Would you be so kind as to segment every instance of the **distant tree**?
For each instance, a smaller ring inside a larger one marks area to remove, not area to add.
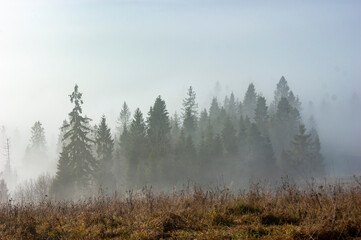
[[[168,113],[165,102],[159,95],[155,101],[154,105],[150,109],[147,120],[147,135],[149,140],[150,146],[150,154],[149,158],[151,163],[150,166],[150,176],[154,181],[160,180],[160,174],[163,172],[164,162],[167,161],[167,156],[170,152],[170,125]]]
[[[41,172],[46,170],[48,162],[47,161],[47,153],[45,136],[45,132],[40,121],[36,121],[32,127],[31,130],[31,134],[30,143],[27,147],[25,153],[24,159],[24,163],[26,167],[30,171],[34,173],[38,174]]]
[[[183,119],[183,124],[184,130],[186,135],[189,135],[194,136],[196,128],[197,128],[197,110],[198,106],[195,101],[196,95],[196,94],[191,86],[190,86],[187,93],[187,97],[183,100],[183,111],[182,115]]]
[[[74,90],[71,95],[69,95],[71,103],[74,103],[74,108],[69,114],[70,121],[68,125],[69,129],[64,136],[64,140],[69,142],[63,149],[61,157],[68,159],[68,164],[63,164],[64,168],[70,168],[69,170],[73,177],[73,183],[75,187],[76,193],[82,195],[87,193],[91,184],[97,168],[97,163],[91,152],[91,143],[94,143],[88,136],[90,131],[89,124],[90,119],[81,115],[82,111],[81,104],[83,104],[82,95],[78,90],[78,85],[75,85]],[[61,171],[65,171],[59,168],[61,158],[58,165],[58,175],[64,175]]]
[[[225,150],[228,155],[228,156],[232,156],[236,155],[237,151],[237,142],[236,129],[235,129],[231,120],[229,116],[227,116],[223,126],[222,135],[223,145]]]
[[[266,100],[264,97],[260,96],[258,96],[257,101],[257,103],[255,111],[255,115],[254,119],[256,124],[257,124],[258,128],[263,136],[268,136],[267,128],[268,118],[268,109],[266,105]]]
[[[298,97],[299,96],[295,96],[292,91],[290,91],[288,96],[288,100],[291,106],[299,111],[301,111],[301,103]]]
[[[100,123],[97,129],[96,134],[96,149],[98,164],[97,173],[97,177],[98,183],[101,187],[105,188],[110,192],[114,191],[116,186],[115,185],[115,178],[112,171],[114,165],[113,158],[114,141],[111,135],[111,131],[106,122],[105,116],[103,115]]]
[[[270,130],[270,136],[274,150],[277,156],[284,150],[289,149],[292,138],[297,133],[297,129],[301,121],[300,119],[300,115],[297,109],[296,109],[291,106],[286,98],[282,98],[278,104],[276,115],[272,119],[272,126]]]
[[[209,117],[212,123],[216,122],[219,117],[220,113],[220,108],[218,103],[217,98],[213,98],[212,101],[209,111]]]
[[[40,121],[36,121],[38,122],[35,122],[31,130],[31,148],[39,152],[44,152],[46,151],[46,147],[45,132]]]
[[[252,121],[254,120],[254,116],[257,103],[257,95],[255,91],[255,88],[253,83],[251,83],[248,87],[243,101],[242,112],[242,113],[245,118],[246,116]]]
[[[143,115],[139,108],[137,108],[134,114],[134,117],[132,121],[130,126],[129,137],[129,142],[127,150],[126,148],[126,153],[128,164],[128,182],[132,185],[141,184],[145,184],[145,179],[144,178],[146,166],[147,140],[146,132],[146,128],[144,120]]]
[[[184,180],[187,178],[193,178],[196,171],[196,164],[197,154],[195,146],[191,136],[189,134],[186,138],[183,129],[180,134],[179,138],[175,146],[175,166],[172,166],[170,173],[175,177],[168,176],[168,178],[176,182],[175,180]]]
[[[301,104],[297,96],[294,95],[292,91],[290,91],[290,89],[286,80],[284,76],[282,76],[276,87],[276,89],[274,92],[274,99],[270,106],[270,112],[272,115],[276,113],[278,105],[282,98],[286,98],[289,103],[291,106],[299,111],[301,110]]]
[[[178,115],[177,112],[175,112],[172,118],[171,116],[170,120],[171,134],[172,144],[175,144],[177,140],[181,130],[180,125],[180,120]]]
[[[118,133],[121,134],[124,129],[128,128],[129,123],[131,118],[131,112],[126,102],[124,102],[121,109],[119,116],[117,120],[118,126],[117,125]]]
[[[285,173],[291,174],[295,176],[305,178],[313,176],[319,176],[323,174],[323,162],[322,156],[320,153],[320,143],[318,137],[313,142],[312,139],[311,134],[307,134],[305,126],[301,124],[299,127],[299,133],[295,135],[293,140],[291,144],[291,150],[283,152],[282,160],[287,162],[283,162],[285,165],[284,170],[289,171]]]
[[[276,163],[271,143],[267,137],[263,137],[258,129],[257,125],[253,122],[248,130],[247,137],[247,146],[245,154],[246,156],[246,163],[248,164],[249,170],[255,177],[260,178],[264,178],[271,177],[275,174],[276,168]]]
[[[286,80],[284,76],[283,75],[277,84],[276,89],[274,92],[274,99],[272,103],[271,102],[270,110],[272,113],[273,115],[277,110],[277,108],[278,104],[282,98],[288,98],[289,92],[290,89]]]
[[[201,134],[204,134],[206,128],[209,120],[208,113],[206,109],[205,108],[202,112],[201,110],[199,121],[199,129]]]

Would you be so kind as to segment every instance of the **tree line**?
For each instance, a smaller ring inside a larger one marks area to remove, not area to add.
[[[84,115],[82,109],[83,101],[77,84],[69,97],[74,106],[60,129],[58,149],[59,153],[56,176],[51,187],[52,194],[58,199],[86,195],[102,187],[106,191],[111,192],[120,188],[137,188],[145,185],[160,186],[173,186],[190,179],[200,184],[214,184],[222,174],[231,180],[243,177],[261,179],[275,179],[283,175],[298,177],[322,176],[324,172],[324,165],[321,153],[321,143],[315,128],[306,129],[300,116],[301,102],[290,89],[286,80],[283,76],[276,86],[273,100],[268,106],[265,97],[257,93],[252,82],[248,87],[242,102],[232,93],[221,102],[217,98],[213,98],[209,109],[199,109],[196,100],[196,94],[192,87],[188,89],[187,94],[183,101],[181,113],[170,116],[164,99],[159,95],[145,116],[138,107],[132,115],[126,103],[122,105],[118,120],[117,133],[113,136],[104,114],[97,125],[91,125],[91,119]],[[32,142],[41,150],[43,131],[42,125],[38,122],[34,124]]]

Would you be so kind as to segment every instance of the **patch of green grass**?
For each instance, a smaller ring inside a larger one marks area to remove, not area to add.
[[[258,213],[259,211],[259,210],[251,205],[243,203],[239,203],[235,206],[227,208],[226,212],[229,214],[238,215],[238,216],[246,214]]]

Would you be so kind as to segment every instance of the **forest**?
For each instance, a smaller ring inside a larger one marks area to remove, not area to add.
[[[198,109],[195,90],[190,86],[183,101],[180,115],[176,112],[172,115],[168,112],[165,100],[159,95],[145,115],[137,108],[132,114],[126,102],[123,103],[118,119],[117,130],[113,135],[104,114],[97,124],[92,124],[92,120],[82,111],[83,100],[80,89],[77,84],[68,98],[74,106],[60,128],[57,147],[58,156],[56,176],[43,179],[45,194],[55,199],[76,199],[97,194],[100,189],[110,195],[116,190],[133,189],[140,189],[145,186],[151,186],[155,189],[164,190],[190,182],[209,187],[225,184],[232,184],[237,188],[247,185],[249,180],[256,181],[262,180],[274,183],[282,177],[290,176],[295,180],[324,177],[324,165],[321,153],[321,143],[315,126],[305,126],[300,114],[302,107],[300,100],[290,89],[283,75],[275,88],[273,100],[269,105],[261,93],[257,93],[254,84],[249,84],[242,101],[232,93],[222,101],[214,97],[209,108]],[[32,127],[30,143],[26,150],[24,158],[29,169],[46,163],[47,159],[45,132],[41,122],[37,120]],[[5,179],[2,184],[6,187],[6,181],[13,177],[9,165],[4,170]]]

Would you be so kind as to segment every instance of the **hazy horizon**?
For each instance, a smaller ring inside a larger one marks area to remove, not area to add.
[[[268,106],[273,98],[273,92],[281,76],[285,76],[292,91],[303,101],[304,116],[309,116],[309,102],[313,101],[316,111],[325,101],[331,105],[332,119],[323,119],[323,114],[315,113],[324,143],[329,147],[340,144],[340,151],[360,157],[361,153],[357,141],[361,139],[361,129],[360,125],[339,127],[339,122],[349,116],[335,116],[338,110],[348,111],[347,107],[354,93],[361,97],[361,1],[309,1],[295,2],[281,1],[267,2],[241,1],[165,1],[161,0],[147,1],[55,1],[39,0],[35,1],[1,0],[0,5],[0,126],[6,126],[9,135],[13,136],[15,131],[19,131],[22,146],[16,154],[15,165],[20,165],[22,155],[30,136],[30,129],[35,121],[40,121],[45,129],[48,146],[54,148],[62,121],[67,118],[72,108],[68,95],[72,92],[74,85],[78,84],[84,100],[83,113],[93,119],[92,124],[98,124],[104,113],[113,130],[122,105],[125,100],[133,112],[138,106],[145,115],[158,95],[162,96],[171,115],[176,111],[180,113],[182,101],[189,86],[193,86],[196,93],[199,109],[208,108],[212,97],[218,95],[220,102],[233,91],[241,101],[249,83],[255,83],[256,91],[266,96]],[[328,140],[341,133],[345,134],[337,139]],[[217,92],[215,88],[217,81],[222,88]]]

